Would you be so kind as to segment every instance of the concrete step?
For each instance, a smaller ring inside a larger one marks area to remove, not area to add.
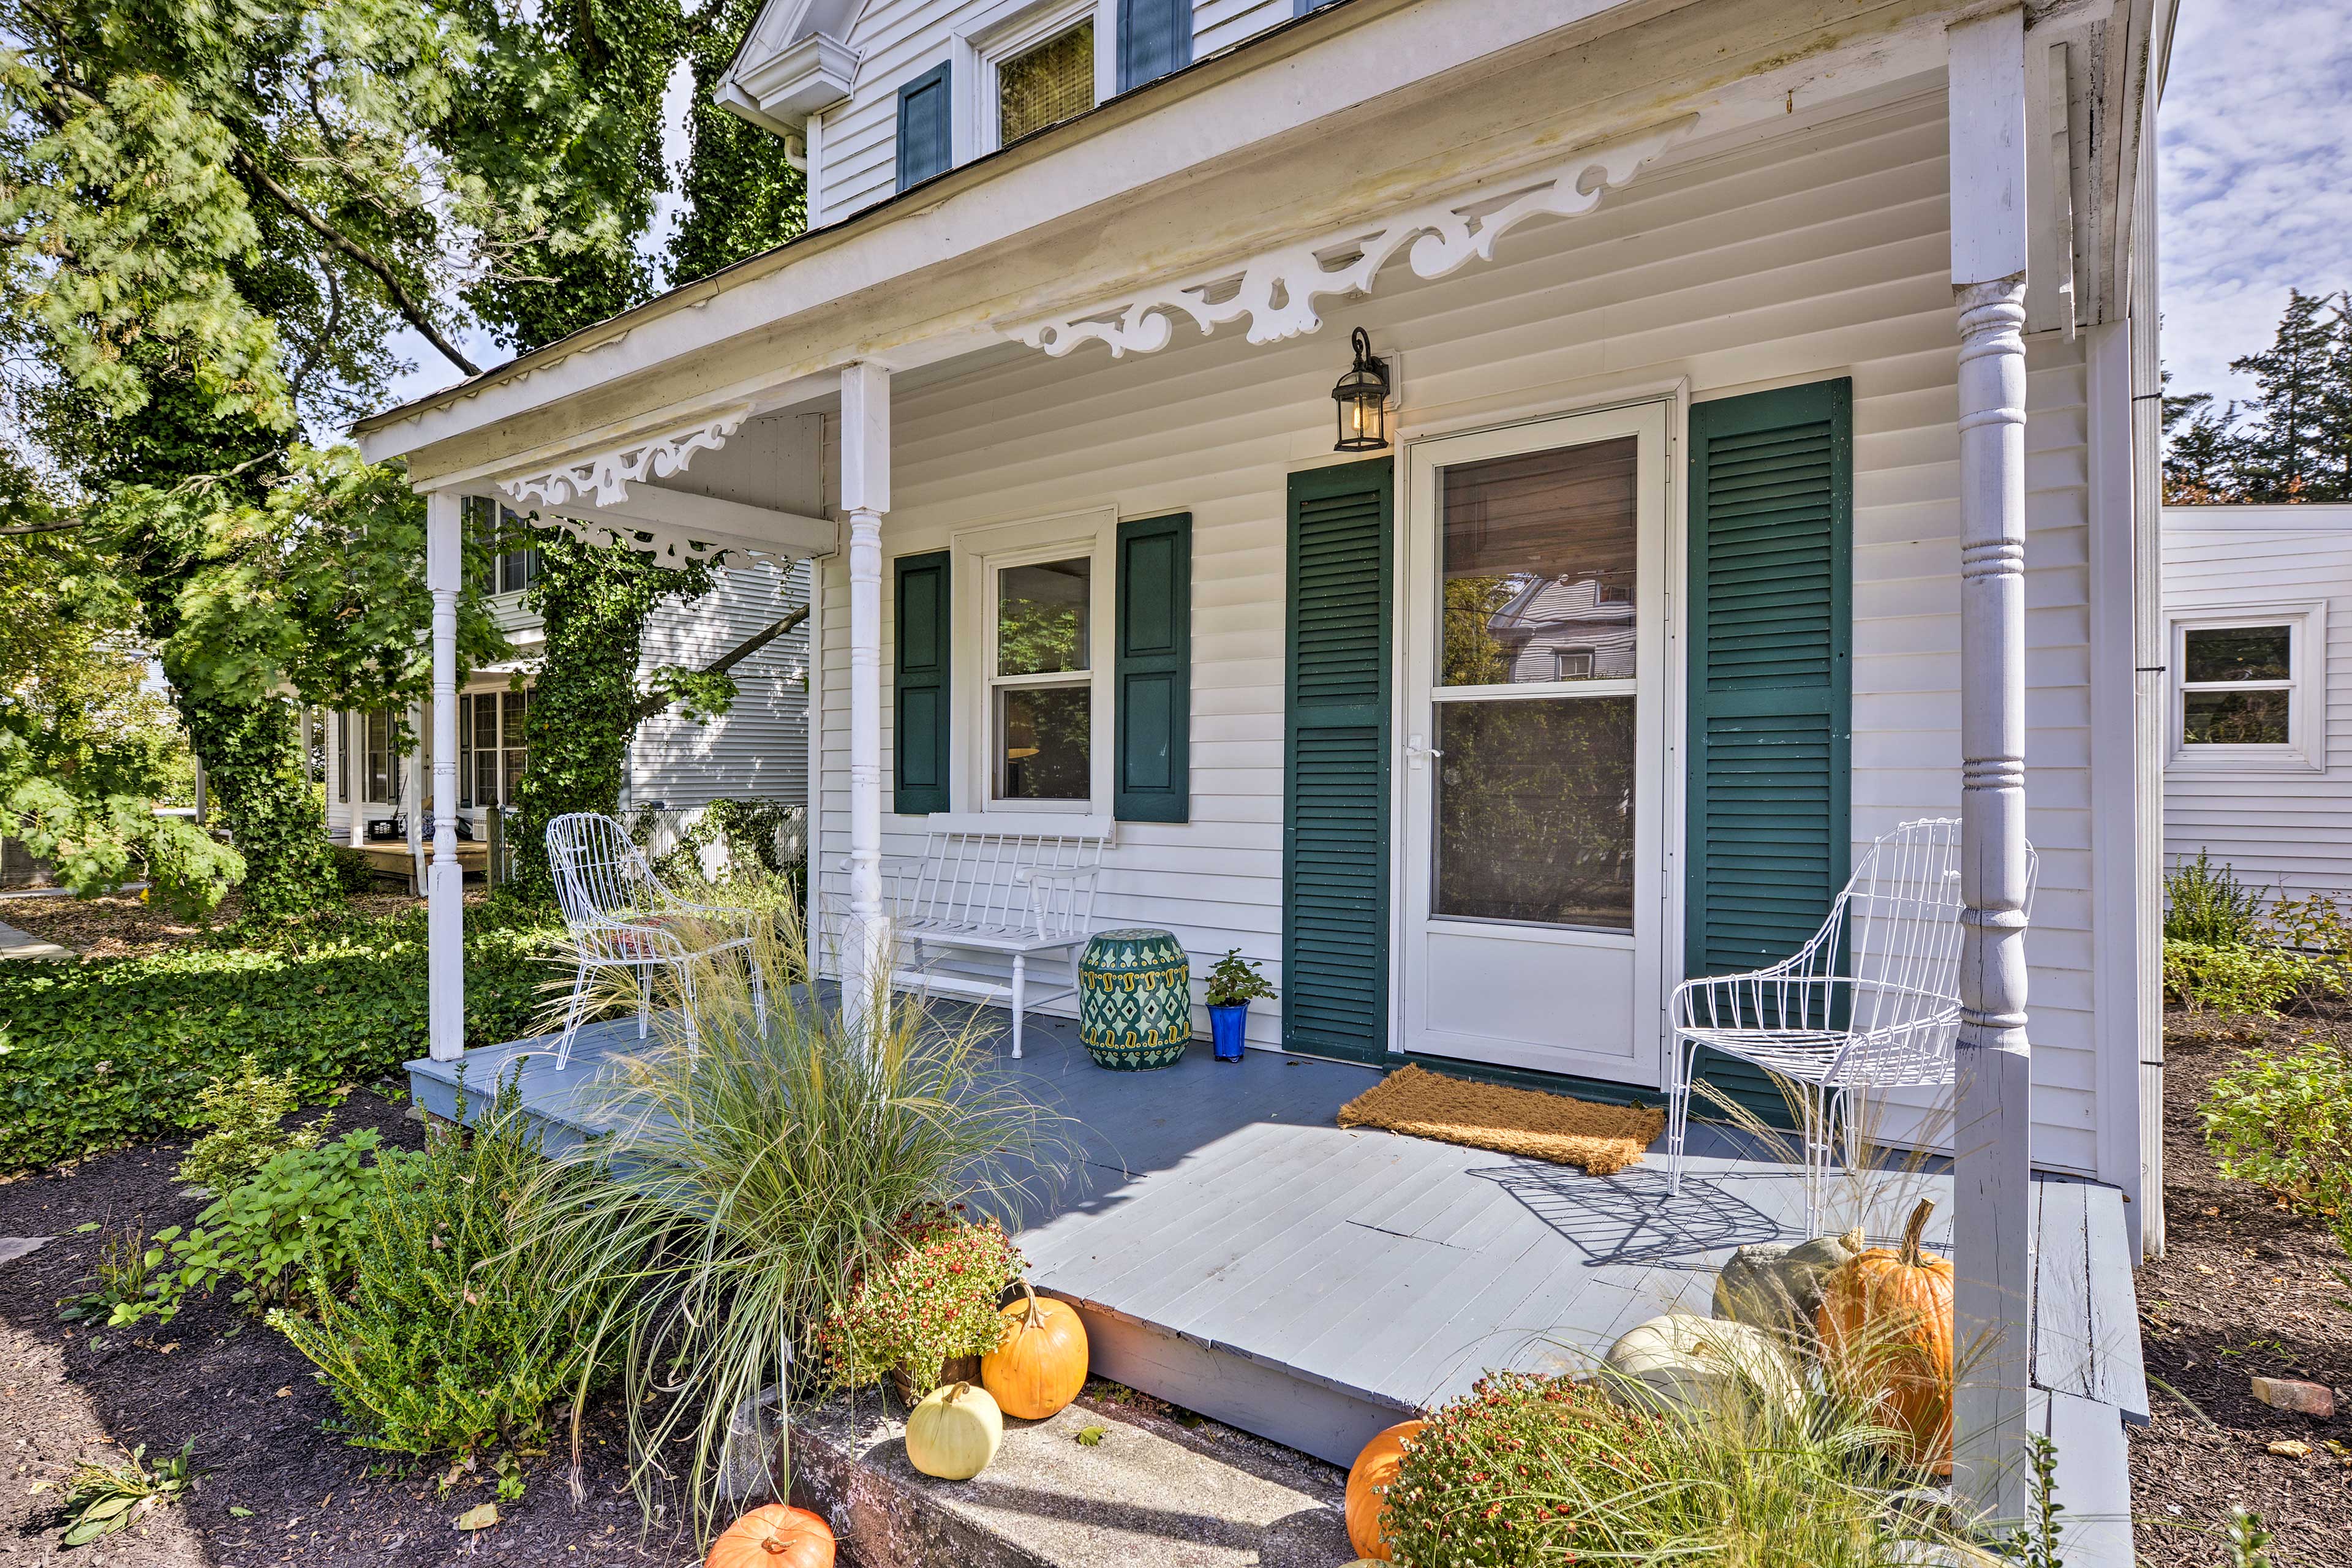
[[[1331,1568],[1354,1562],[1342,1519],[1345,1472],[1291,1449],[1097,1383],[1074,1405],[1045,1422],[1007,1422],[1003,1447],[988,1469],[968,1482],[946,1482],[920,1475],[908,1463],[904,1448],[903,1405],[874,1388],[839,1399],[795,1424],[791,1436],[794,1500],[827,1517],[856,1568]],[[1097,1443],[1076,1441],[1088,1427],[1101,1428]]]

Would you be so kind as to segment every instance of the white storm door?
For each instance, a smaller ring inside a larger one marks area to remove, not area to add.
[[[1664,877],[1667,405],[1653,403],[1411,445],[1402,523],[1405,563],[1400,922],[1401,1044],[1406,1050],[1649,1086],[1661,1082],[1658,995]]]

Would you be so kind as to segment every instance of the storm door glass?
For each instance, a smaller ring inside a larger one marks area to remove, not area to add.
[[[1441,622],[1433,690],[1436,761],[1433,915],[1628,932],[1633,929],[1636,676],[1637,440],[1628,437],[1448,467],[1439,473]]]

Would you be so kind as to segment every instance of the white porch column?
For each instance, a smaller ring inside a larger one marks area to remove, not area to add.
[[[841,496],[849,516],[848,557],[850,585],[850,808],[849,919],[843,943],[844,1009],[853,1027],[865,1027],[866,1008],[887,983],[887,952],[880,880],[881,816],[881,703],[879,667],[882,637],[880,518],[889,508],[889,372],[879,364],[858,363],[844,368],[842,381]]]
[[[2023,11],[2017,7],[1949,28],[1950,251],[1961,341],[1958,367],[1961,469],[1961,688],[1963,937],[1958,1047],[1954,1241],[1959,1384],[1956,1406],[1956,1482],[1964,1500],[1997,1518],[2022,1518],[2029,1351],[2030,1086],[2024,910],[2027,894],[2024,780],[2025,309],[2028,232]]]
[[[462,508],[458,495],[436,491],[427,496],[427,584],[432,598],[432,796],[434,804],[434,854],[426,882],[428,903],[429,1056],[436,1060],[457,1060],[464,1049],[463,884],[457,844],[457,620],[463,560]],[[411,806],[412,822],[422,808],[421,798]]]
[[[342,714],[342,755],[341,760],[347,799],[346,842],[351,848],[362,848],[366,844],[365,823],[366,774],[365,771],[366,714],[354,710]]]

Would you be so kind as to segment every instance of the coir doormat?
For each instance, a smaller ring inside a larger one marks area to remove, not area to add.
[[[1456,1079],[1408,1064],[1341,1108],[1336,1119],[1341,1127],[1376,1127],[1414,1136],[1579,1166],[1593,1176],[1608,1176],[1641,1162],[1644,1149],[1664,1131],[1664,1114],[1662,1109],[1603,1105],[1557,1094]]]

